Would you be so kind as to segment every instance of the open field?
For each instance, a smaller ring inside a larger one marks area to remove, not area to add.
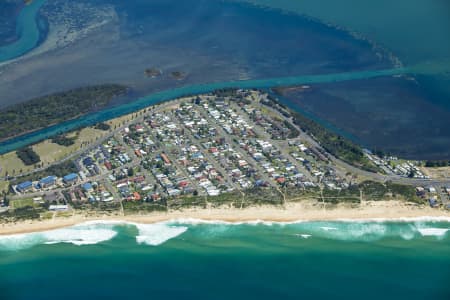
[[[25,166],[23,162],[17,157],[16,152],[12,152],[2,155],[0,155],[0,167],[1,171],[0,175],[3,176],[7,173],[11,175],[17,174],[21,172],[22,169],[22,172],[32,171],[35,168],[32,166]]]
[[[108,131],[103,131],[90,127],[79,130],[74,144],[68,147],[59,145],[50,141],[52,140],[46,140],[33,146],[33,150],[39,155],[44,166],[56,162],[81,149],[81,145],[94,142],[99,138],[109,133]],[[11,175],[32,171],[35,166],[27,166],[17,157],[16,152],[11,152],[0,156],[0,175],[4,176],[6,172]],[[73,132],[67,134],[68,138],[73,136],[77,133]],[[0,192],[1,190],[1,184],[0,186]]]
[[[0,180],[0,193],[2,193],[8,191],[9,187],[9,182]]]
[[[444,167],[430,168],[424,167],[420,169],[424,172],[424,173],[432,178],[441,179],[449,179],[450,177],[450,167]]]
[[[34,203],[33,199],[29,198],[25,198],[27,199],[21,199],[13,200],[10,202],[10,206],[14,209],[16,209],[28,206],[34,207]]]
[[[90,127],[80,130],[74,144],[68,147],[59,145],[51,142],[51,140],[47,140],[33,146],[34,151],[39,155],[44,165],[58,161],[64,158],[70,154],[79,150],[80,150],[82,144],[85,144],[95,142],[99,138],[109,133],[107,131],[103,131]],[[70,133],[66,136],[73,137],[76,133]]]

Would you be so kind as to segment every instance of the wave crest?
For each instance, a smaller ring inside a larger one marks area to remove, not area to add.
[[[180,235],[187,231],[188,228],[184,226],[172,226],[161,223],[157,224],[134,224],[137,228],[140,234],[136,238],[137,243],[141,244],[145,244],[153,246],[161,245],[167,241]]]
[[[117,235],[117,232],[112,229],[100,228],[81,226],[72,227],[36,233],[0,236],[0,249],[9,250],[19,250],[29,248],[41,244],[53,244],[68,243],[79,246],[84,245],[92,245],[107,241],[113,238]]]

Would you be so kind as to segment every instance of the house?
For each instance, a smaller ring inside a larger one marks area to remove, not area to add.
[[[110,161],[105,161],[104,164],[107,169],[108,170],[112,170],[112,165]]]
[[[16,186],[16,189],[17,191],[22,193],[30,190],[31,188],[32,190],[33,185],[31,181],[27,181],[22,183],[21,183]]]
[[[166,165],[170,165],[171,163],[169,159],[166,154],[162,153],[160,155],[161,159],[163,159],[163,160]]]
[[[63,177],[63,180],[65,184],[73,184],[77,182],[78,180],[78,175],[74,173],[70,174],[69,174]]]
[[[82,160],[84,161],[82,161],[86,168],[87,167],[88,167],[94,164],[93,159],[91,157],[87,157]]]
[[[141,195],[137,192],[133,192],[133,197],[135,201],[140,201],[141,199]]]

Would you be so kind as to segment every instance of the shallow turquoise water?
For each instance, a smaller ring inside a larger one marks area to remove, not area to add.
[[[291,224],[205,224],[188,221],[176,223],[149,225],[86,225],[44,234],[35,234],[7,240],[0,238],[0,295],[2,300],[37,299],[84,299],[324,299],[334,298],[341,299],[448,299],[450,269],[450,222],[400,222],[394,223],[372,222],[315,222]],[[74,243],[93,243],[103,240],[97,244],[78,246],[68,243],[57,243],[65,240]],[[5,250],[5,242],[10,249]]]
[[[25,6],[20,13],[17,19],[16,31],[19,38],[18,40],[11,44],[0,47],[0,63],[6,61],[19,57],[36,47],[40,39],[40,32],[37,21],[36,22],[37,15],[40,9],[45,3],[48,0],[35,0],[30,4]]]

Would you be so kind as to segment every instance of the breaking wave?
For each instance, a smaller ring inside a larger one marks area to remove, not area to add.
[[[108,241],[117,236],[118,232],[116,226],[135,226],[139,233],[136,237],[136,243],[154,246],[160,245],[171,239],[176,237],[185,232],[189,228],[182,226],[172,226],[164,223],[150,224],[141,224],[129,222],[113,221],[93,221],[66,228],[48,231],[34,233],[0,236],[0,250],[7,250],[12,251],[30,248],[34,246],[43,244],[50,245],[65,243],[79,246],[88,245],[92,245]]]
[[[212,232],[216,234],[226,233],[228,234],[230,226],[255,226],[282,227],[283,230],[294,231],[293,236],[308,239],[312,237],[348,241],[374,241],[386,238],[400,238],[404,240],[410,240],[415,238],[428,237],[435,237],[438,239],[444,239],[450,230],[449,226],[450,220],[448,217],[420,217],[422,218],[382,219],[358,220],[318,221],[275,222],[268,222],[260,220],[245,222],[208,221],[196,219],[180,219],[171,221],[170,223],[188,226],[203,226],[202,231],[206,236],[210,236]],[[274,229],[273,234],[285,233]]]
[[[80,246],[97,244],[111,240],[119,234],[118,226],[134,226],[138,232],[135,237],[136,243],[152,246],[158,246],[185,233],[189,228],[196,229],[192,233],[202,238],[213,237],[224,234],[232,236],[237,232],[241,230],[240,225],[245,230],[258,226],[268,230],[267,234],[280,235],[288,235],[305,240],[320,238],[347,241],[374,241],[386,238],[400,238],[404,240],[409,240],[419,238],[433,238],[441,241],[450,234],[449,218],[418,218],[414,219],[384,220],[351,220],[327,221],[268,222],[260,220],[248,222],[237,222],[211,221],[196,219],[179,219],[153,224],[144,224],[121,221],[98,221],[88,222],[71,227],[60,229],[35,233],[0,236],[0,250],[14,251],[44,244],[49,245],[65,243]],[[240,234],[235,236],[240,239]]]
[[[188,229],[188,227],[180,226],[170,226],[162,223],[160,224],[136,224],[137,229],[139,230],[139,234],[136,238],[136,241],[140,244],[145,244],[155,246],[165,243],[165,242],[182,234]]]
[[[97,228],[94,226],[89,226],[77,225],[77,226],[61,229],[54,230],[35,233],[11,235],[7,236],[0,236],[0,249],[9,250],[17,250],[29,248],[41,244],[47,244],[49,245],[54,244],[67,243],[79,246],[84,245],[91,245],[107,241],[113,238],[117,235],[117,232],[112,229],[102,228]]]

